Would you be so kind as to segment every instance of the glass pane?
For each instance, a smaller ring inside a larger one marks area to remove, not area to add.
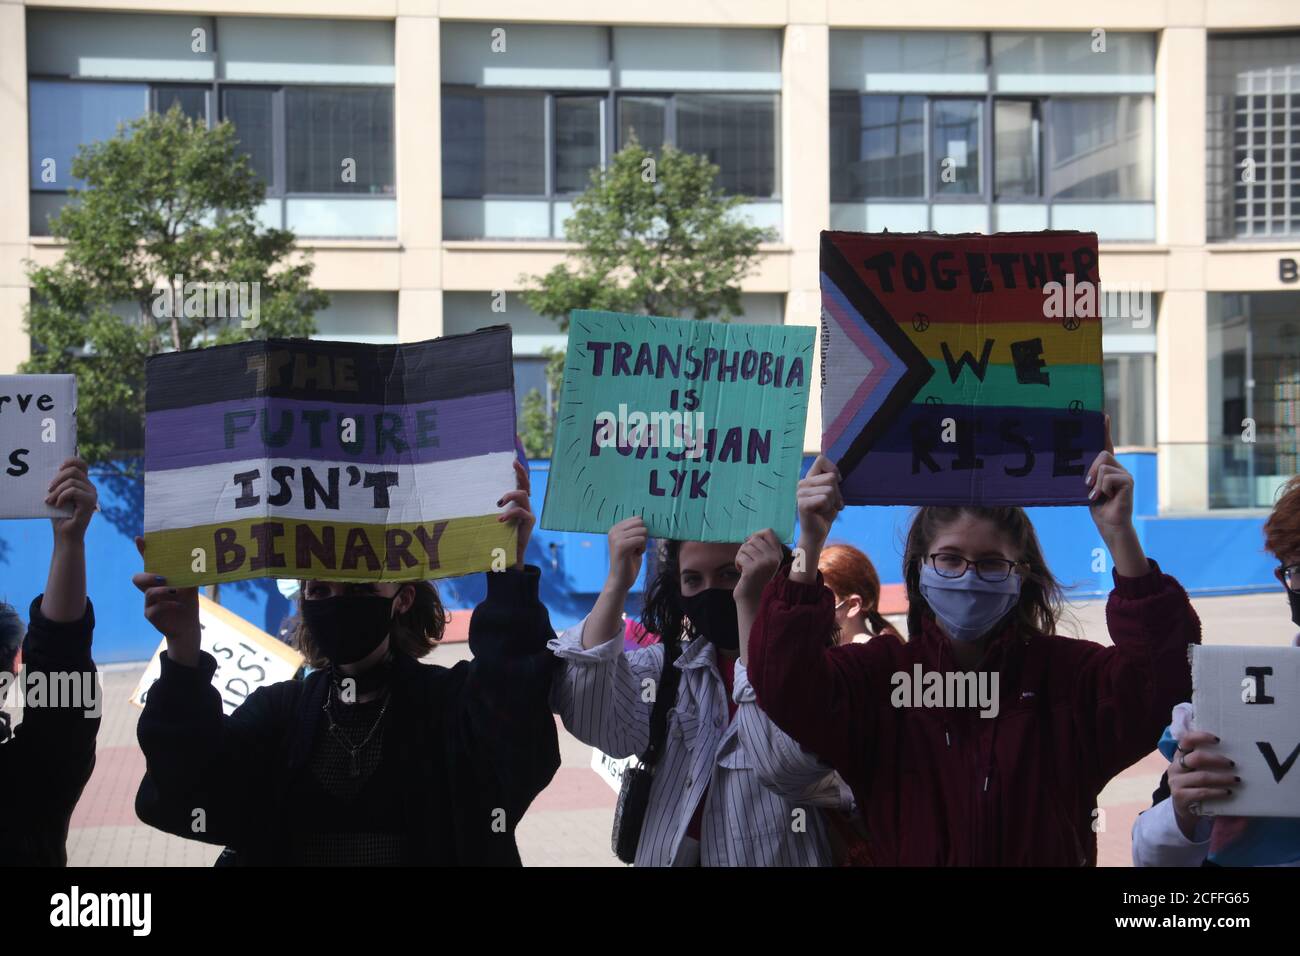
[[[856,200],[883,197],[923,197],[925,192],[924,177],[924,96],[831,94],[831,187],[833,201]]]
[[[618,101],[619,121],[619,149],[624,148],[633,135],[641,145],[657,155],[666,138],[666,99],[662,97],[620,97]]]
[[[442,129],[444,196],[474,198],[490,195],[545,195],[545,99],[542,93],[483,93],[475,91],[444,92]]]
[[[222,90],[222,116],[234,125],[240,146],[247,155],[250,167],[271,190],[275,187],[273,152],[273,90],[258,88],[232,88]]]
[[[290,87],[285,89],[287,190],[292,193],[339,193],[394,194],[393,127],[393,91],[389,88]]]
[[[932,104],[933,129],[931,162],[933,166],[934,193],[938,196],[977,195],[981,193],[979,159],[983,102],[972,100],[934,100]]]
[[[995,198],[1014,197],[1035,197],[1039,194],[1038,183],[1038,127],[1035,102],[999,100],[994,103],[995,115]]]
[[[767,94],[683,94],[676,97],[676,114],[677,146],[685,151],[703,155],[720,168],[716,184],[728,193],[769,198],[776,194],[777,109],[775,96]]]
[[[1050,181],[1053,199],[1102,199],[1153,200],[1153,122],[1152,99],[1146,96],[1121,96],[1108,98],[1054,99],[1051,104],[1052,150]]]
[[[1151,447],[1155,445],[1155,356],[1151,354],[1132,353],[1104,357],[1104,373],[1105,411],[1110,416],[1112,441],[1117,446],[1140,446]]]
[[[34,190],[57,191],[83,187],[85,183],[72,177],[71,162],[81,146],[114,137],[118,124],[138,118],[147,109],[147,87],[139,84],[60,82],[32,80],[29,84],[30,158],[30,187]]]
[[[555,191],[560,194],[581,192],[588,186],[591,170],[600,166],[602,155],[601,128],[601,97],[558,97],[555,102]]]
[[[179,106],[183,114],[196,121],[207,121],[207,98],[208,90],[200,87],[184,86],[155,86],[154,88],[154,110],[159,113],[167,113],[173,105]]]

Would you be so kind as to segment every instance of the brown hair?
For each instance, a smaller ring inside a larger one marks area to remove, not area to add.
[[[1292,477],[1284,487],[1269,516],[1263,526],[1266,550],[1282,563],[1291,557],[1300,556],[1300,475]]]
[[[919,633],[923,612],[929,609],[920,590],[920,567],[934,540],[944,528],[966,515],[991,522],[1010,540],[1019,557],[1029,567],[1022,569],[1020,597],[1015,611],[1017,626],[1022,632],[1053,635],[1064,610],[1064,599],[1061,587],[1047,567],[1033,526],[1025,511],[1020,507],[925,506],[917,509],[912,521],[905,546],[904,571],[907,596],[909,602],[908,627],[912,634]]]
[[[847,544],[833,544],[823,549],[819,562],[819,568],[826,583],[838,598],[846,598],[857,594],[862,600],[865,618],[869,624],[872,636],[883,634],[899,635],[878,610],[881,588],[878,574],[868,556],[857,548]]]
[[[395,617],[390,634],[390,646],[393,651],[405,654],[417,660],[432,651],[442,639],[448,618],[437,591],[432,582],[422,581],[404,582],[401,586],[414,588],[414,600],[410,608]],[[326,667],[331,662],[320,653],[304,623],[301,613],[303,590],[300,583],[297,621],[290,638],[290,644],[303,654],[308,665],[314,668]]]

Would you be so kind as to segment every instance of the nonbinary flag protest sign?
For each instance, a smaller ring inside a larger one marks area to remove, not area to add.
[[[846,504],[1080,505],[1087,502],[1086,471],[1105,444],[1097,240],[1093,233],[1059,232],[965,235],[823,232],[821,238],[823,452],[839,467]]]
[[[50,483],[62,462],[76,454],[76,376],[69,374],[0,375],[0,518],[28,518],[58,516],[72,513],[71,507],[55,508],[45,503]]]
[[[217,663],[210,683],[218,690],[224,712],[228,717],[257,688],[291,679],[305,661],[301,654],[226,608],[199,594],[199,618],[201,629],[201,649],[211,655]],[[161,675],[161,656],[166,650],[165,638],[159,646],[128,700],[142,708],[154,683]]]
[[[569,339],[553,457],[541,524],[544,529],[604,533],[616,522],[640,514],[652,536],[707,541],[742,541],[752,532],[770,528],[787,540],[793,533],[795,487],[799,477],[814,341],[813,328],[723,323],[577,310],[570,317]]]
[[[498,520],[500,495],[515,487],[515,413],[510,329],[503,326],[426,342],[382,346],[306,340],[267,340],[154,356],[147,363],[145,478],[146,569],[182,586],[259,577],[315,578],[341,580],[411,580],[464,574],[514,564],[515,528]]]
[[[1221,743],[1204,748],[1234,760],[1233,772],[1242,778],[1229,797],[1202,801],[1203,815],[1300,817],[1300,647],[1256,646],[1195,646],[1191,647],[1192,663],[1194,727],[1217,735]]]

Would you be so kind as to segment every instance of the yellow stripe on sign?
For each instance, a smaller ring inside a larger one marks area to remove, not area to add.
[[[495,514],[392,525],[324,522],[279,518],[260,518],[145,533],[146,572],[163,576],[171,586],[189,586],[264,577],[357,581],[403,581],[454,576],[509,567],[515,563],[517,532]]]
[[[1073,330],[1065,328],[1058,319],[1047,322],[988,322],[981,325],[933,322],[923,331],[907,327],[906,334],[929,360],[944,362],[942,343],[946,343],[954,362],[968,350],[976,360],[981,359],[986,339],[992,339],[994,343],[990,352],[989,364],[1012,364],[1011,343],[1039,339],[1042,343],[1041,359],[1049,366],[1093,364],[1099,360],[1101,353],[1102,323],[1096,320],[1084,320]]]

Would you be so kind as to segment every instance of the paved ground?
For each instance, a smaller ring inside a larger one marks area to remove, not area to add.
[[[218,849],[164,835],[137,822],[133,808],[135,790],[143,772],[143,759],[134,736],[139,710],[126,700],[143,670],[142,664],[110,666],[103,675],[106,701],[95,772],[73,817],[68,848],[71,865],[146,866],[211,865]],[[618,865],[609,848],[615,793],[590,767],[591,751],[561,730],[562,767],[551,785],[537,800],[519,827],[519,843],[525,865],[578,866]],[[1205,643],[1282,644],[1289,642],[1294,632],[1282,594],[1199,599],[1194,602],[1203,620]],[[1135,815],[1147,806],[1165,762],[1154,753],[1112,781],[1101,796],[1100,804],[1105,813],[1104,828],[1099,834],[1101,865],[1129,866],[1129,835]],[[1105,641],[1104,604],[1088,603],[1076,606],[1077,629],[1065,632]],[[438,660],[449,664],[469,654],[465,645],[450,645],[435,651]]]

